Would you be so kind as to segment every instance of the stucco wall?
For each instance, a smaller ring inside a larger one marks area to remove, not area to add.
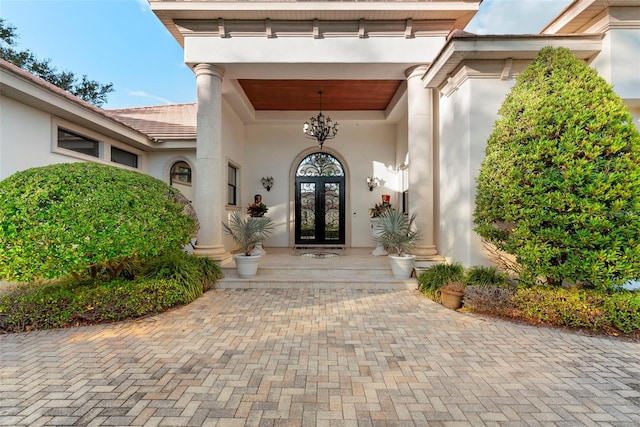
[[[640,29],[611,29],[603,39],[602,50],[590,65],[595,68],[601,76],[613,85],[614,89],[619,96],[626,100],[640,100]]]
[[[354,247],[372,247],[368,209],[379,200],[382,194],[393,194],[397,191],[395,167],[395,125],[347,122],[340,121],[340,131],[336,138],[325,143],[325,150],[344,160],[346,175],[346,203],[347,243]],[[244,206],[253,200],[254,194],[262,194],[264,203],[269,207],[268,215],[274,219],[276,229],[272,238],[264,244],[268,246],[281,247],[289,246],[293,229],[292,220],[294,182],[291,178],[291,171],[297,167],[296,160],[304,151],[318,146],[303,136],[301,123],[273,125],[249,125],[246,129],[246,153],[243,168],[243,184],[242,201]],[[385,182],[383,186],[370,191],[366,184],[366,176],[376,176]],[[261,185],[260,178],[272,175],[275,184],[269,193]]]
[[[481,163],[485,154],[486,142],[492,130],[499,109],[505,97],[515,82],[513,79],[503,80],[470,79],[449,96],[440,98],[440,126],[439,155],[440,162],[439,181],[440,190],[439,207],[439,253],[452,262],[460,262],[467,266],[490,264],[482,251],[481,239],[473,230],[473,211],[475,207],[475,195],[476,181]]]
[[[110,161],[111,157],[111,147],[117,147],[138,155],[138,171],[145,173],[147,169],[146,153],[123,142],[73,122],[56,117],[51,114],[6,97],[1,97],[0,104],[2,115],[0,126],[0,180],[18,171],[40,166],[58,163],[82,161],[88,161],[117,166],[121,166]],[[100,142],[100,157],[85,155],[57,147],[57,132],[58,126],[77,134]]]
[[[77,161],[73,158],[54,153],[51,149],[52,137],[52,121],[50,115],[3,96],[0,99],[0,111],[2,111],[2,121],[0,125],[0,180],[5,178],[20,170],[57,163]]]

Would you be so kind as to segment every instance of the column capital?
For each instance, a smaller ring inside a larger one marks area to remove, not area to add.
[[[208,75],[215,76],[222,79],[224,75],[224,68],[218,66],[213,64],[205,63],[202,63],[195,65],[194,70],[196,77],[203,75]]]
[[[405,75],[407,79],[411,79],[416,77],[420,77],[421,78],[426,72],[430,65],[422,64],[421,65],[417,65],[409,68],[405,70]]]

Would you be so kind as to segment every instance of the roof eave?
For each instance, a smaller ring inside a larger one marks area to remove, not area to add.
[[[552,36],[530,35],[466,35],[449,39],[444,47],[425,73],[423,81],[425,87],[434,88],[439,88],[464,61],[468,59],[499,60],[513,59],[526,60],[533,60],[542,48],[549,46],[556,47],[565,47],[571,50],[578,58],[588,60],[592,58],[600,52],[603,34],[590,34],[588,35],[564,35]]]
[[[130,127],[113,117],[104,110],[86,102],[63,90],[5,61],[0,60],[0,91],[2,95],[43,111],[60,118],[73,122],[111,137],[123,140],[140,149],[147,149],[153,147],[154,142],[152,138]]]
[[[148,0],[152,11],[180,44],[184,48],[184,39],[179,27],[175,24],[175,20],[209,20],[226,19],[259,20],[267,19],[276,20],[296,20],[307,19],[328,20],[361,19],[384,20],[385,14],[401,15],[406,19],[415,18],[423,14],[431,12],[451,15],[446,19],[455,19],[457,28],[464,28],[477,12],[483,0],[435,0],[426,2],[406,1],[380,2],[354,2],[314,1],[302,2],[280,1],[258,2],[242,1],[190,2],[176,0]]]

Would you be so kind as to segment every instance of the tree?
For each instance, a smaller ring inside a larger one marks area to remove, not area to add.
[[[57,278],[69,274],[80,275],[88,270],[93,277],[101,267],[109,269],[115,277],[126,261],[139,257],[153,256],[182,247],[189,242],[196,229],[196,221],[189,214],[178,192],[160,180],[138,172],[101,164],[80,162],[51,165],[21,171],[0,182],[0,278],[18,281],[31,281]]]
[[[84,74],[79,82],[78,79],[74,73],[67,71],[59,71],[51,65],[51,59],[40,60],[29,50],[20,51],[15,49],[18,36],[16,32],[16,28],[10,25],[6,24],[4,19],[0,18],[0,58],[1,58],[34,75],[96,106],[101,107],[107,100],[107,95],[114,91],[112,83],[102,84],[94,80],[90,80]]]
[[[478,234],[502,250],[516,256],[521,268],[521,280],[532,283],[542,279],[549,284],[561,284],[564,280],[589,286],[611,289],[631,279],[640,277],[640,135],[628,110],[609,84],[584,62],[575,57],[568,49],[547,47],[541,50],[538,56],[522,73],[499,111],[501,116],[495,123],[487,144],[486,155],[479,172],[474,220]]]

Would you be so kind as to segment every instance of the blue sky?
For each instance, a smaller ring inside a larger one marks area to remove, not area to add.
[[[40,59],[50,58],[57,70],[68,70],[79,76],[85,74],[91,79],[103,83],[113,83],[114,89],[103,108],[117,108],[195,102],[195,79],[192,72],[184,65],[182,49],[151,11],[146,0],[0,0],[0,16],[16,28],[19,36],[17,49],[29,49]],[[537,33],[572,0],[484,0],[477,15],[465,30],[480,34],[502,34]]]

